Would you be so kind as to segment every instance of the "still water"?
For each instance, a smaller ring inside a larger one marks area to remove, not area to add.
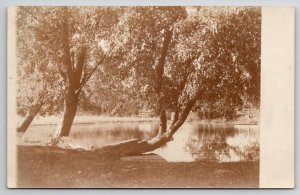
[[[187,122],[175,133],[174,140],[168,143],[164,146],[152,152],[161,156],[166,160],[171,162],[192,161],[214,161],[221,162],[244,161],[259,160],[259,126],[253,125],[242,125],[206,124],[195,122]],[[124,122],[120,123],[104,123],[81,125],[83,124],[73,126],[70,136],[70,143],[73,147],[89,149],[92,148],[99,148],[105,145],[115,143],[126,140],[140,138],[150,138],[155,136],[158,130],[158,123],[144,122],[135,122],[127,123]],[[26,138],[31,141],[38,140],[42,138],[47,139],[54,133],[55,126],[34,126],[29,129],[24,136]]]

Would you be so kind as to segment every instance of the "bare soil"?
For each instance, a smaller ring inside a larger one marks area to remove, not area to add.
[[[25,188],[107,188],[115,187],[120,188],[219,188],[254,188],[259,186],[259,162],[235,162],[227,163],[205,162],[200,161],[196,162],[168,162],[156,155],[152,154],[141,156],[119,158],[106,154],[100,153],[96,151],[89,151],[69,149],[65,149],[47,146],[18,146],[18,152],[17,156],[18,160],[18,187]]]

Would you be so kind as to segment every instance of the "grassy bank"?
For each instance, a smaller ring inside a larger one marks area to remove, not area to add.
[[[259,183],[259,162],[213,163],[215,162],[187,162],[173,163],[165,161],[158,156],[130,157],[122,159],[102,154],[95,151],[83,151],[41,146],[18,146],[18,187],[76,187],[80,188],[85,187],[96,187],[100,188],[115,187],[120,187],[124,188],[131,187],[158,187],[162,188],[169,187],[199,187],[203,188],[216,187],[220,188],[235,187],[242,187],[247,188],[258,187]]]

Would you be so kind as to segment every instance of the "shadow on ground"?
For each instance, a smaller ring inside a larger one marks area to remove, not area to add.
[[[65,149],[43,146],[18,146],[18,177],[17,186],[23,188],[109,188],[113,187],[122,188],[221,188],[236,188],[234,187],[251,188],[258,187],[259,183],[259,162],[236,162],[226,163],[204,162],[168,162],[155,155],[150,155],[139,157],[127,157],[119,158],[93,151],[88,151]]]

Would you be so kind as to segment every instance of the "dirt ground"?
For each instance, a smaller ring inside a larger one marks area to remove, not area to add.
[[[168,162],[156,155],[147,155],[140,157],[127,157],[121,159],[102,154],[96,151],[82,151],[44,146],[18,146],[18,187],[25,188],[40,188],[44,187],[49,188],[87,188],[108,188],[112,187],[123,188],[206,188],[214,187],[221,188],[231,188],[238,187],[249,188],[258,187],[259,183],[259,162],[214,163],[212,162],[182,162],[178,163],[172,162]]]

